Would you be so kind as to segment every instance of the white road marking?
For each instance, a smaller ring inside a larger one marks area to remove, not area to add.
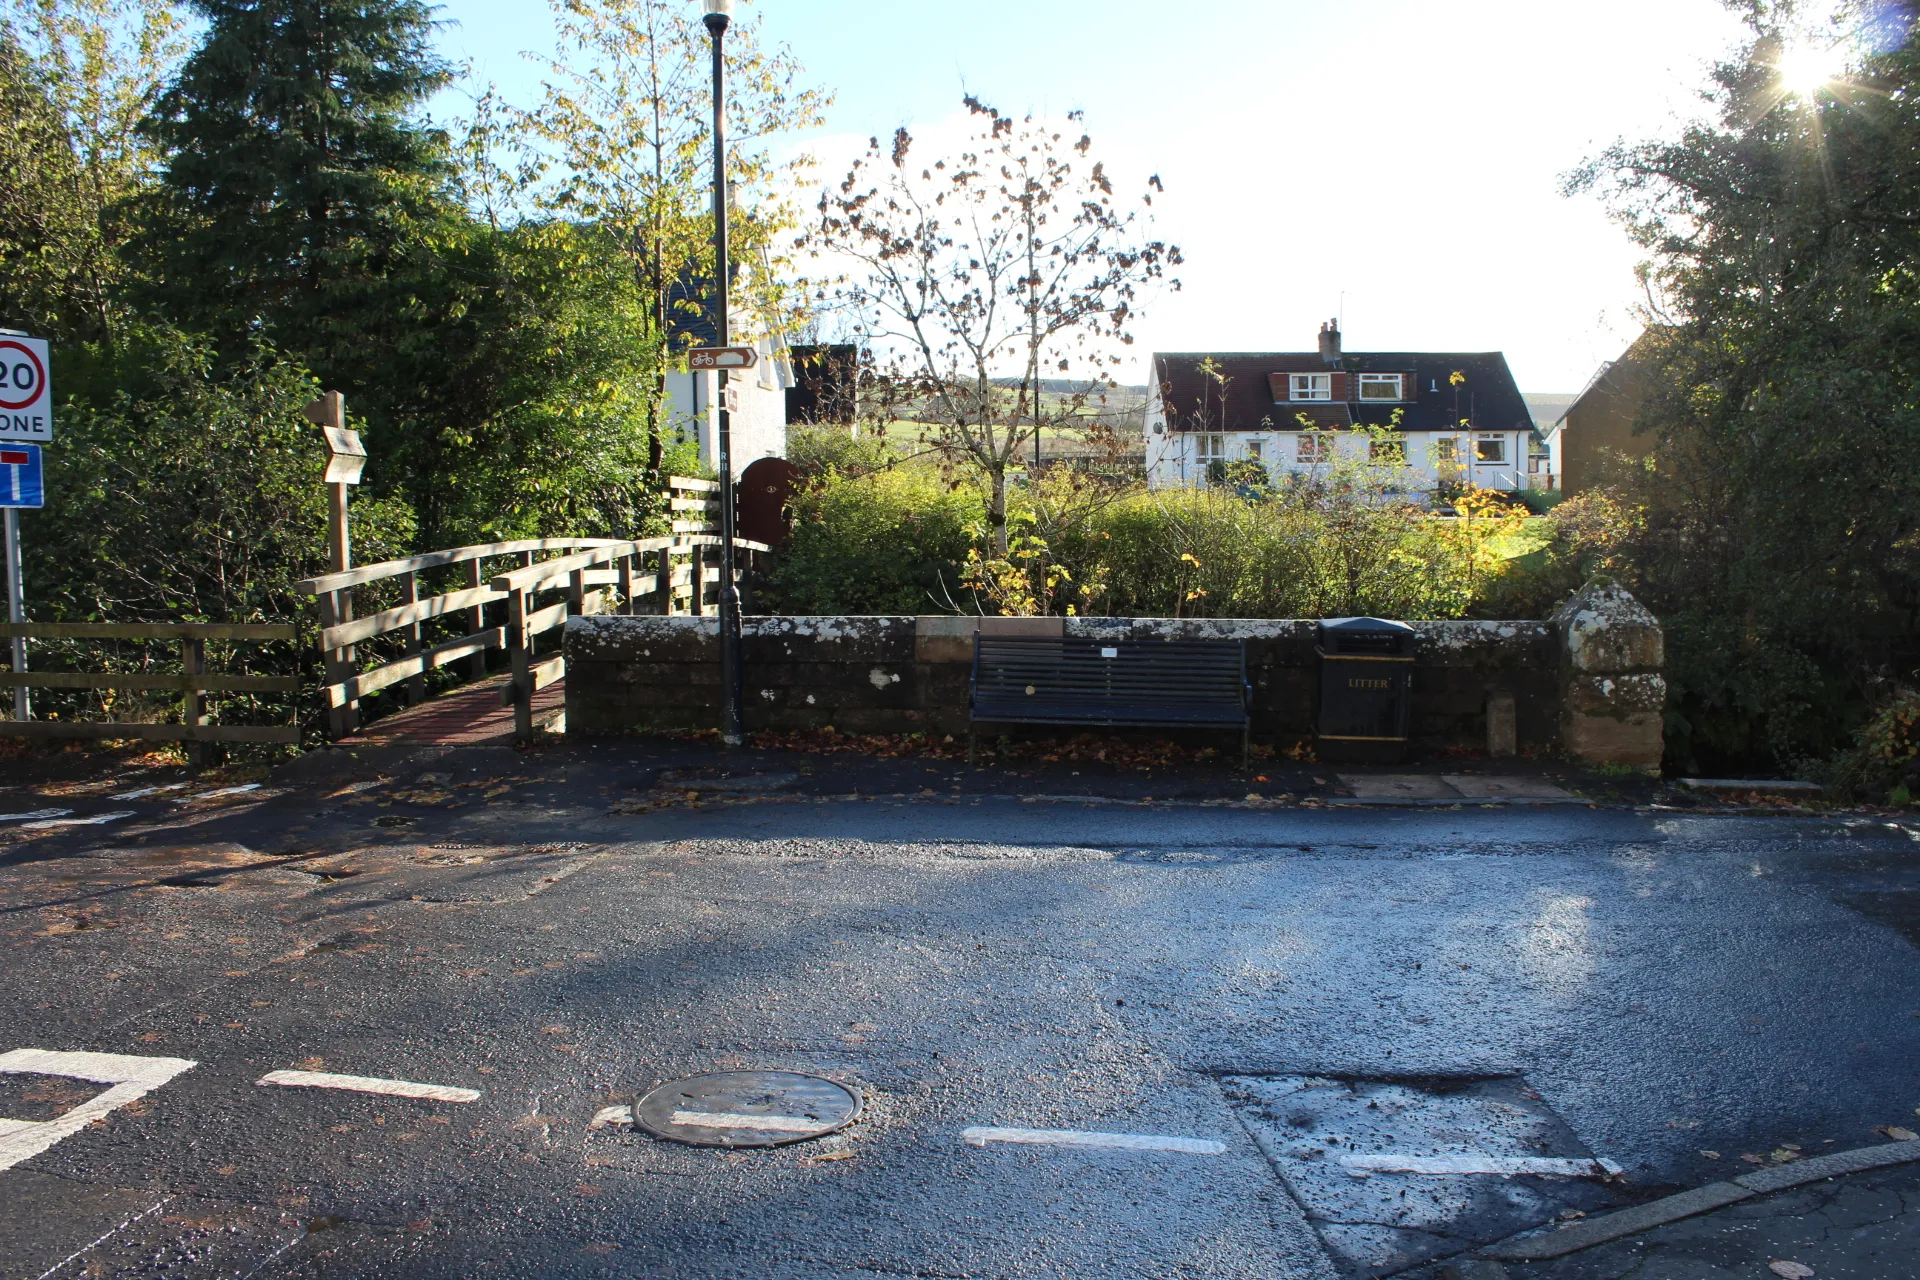
[[[669,1116],[669,1123],[710,1128],[802,1133],[824,1132],[834,1126],[814,1119],[778,1116],[761,1116],[732,1113],[695,1112],[676,1110]]]
[[[479,1091],[465,1088],[341,1074],[295,1070],[275,1070],[262,1077],[256,1084],[335,1089],[403,1097],[420,1098],[451,1102],[473,1102],[481,1096]]]
[[[109,798],[120,799],[128,799],[143,798],[147,796],[185,788],[190,784],[184,783],[144,787],[120,793],[113,793]]]
[[[49,820],[24,823],[20,829],[46,829],[90,825],[98,825],[134,816],[133,811],[117,811],[77,818],[65,817]]]
[[[1062,1130],[1045,1130],[975,1126],[962,1131],[961,1138],[968,1144],[983,1147],[991,1142],[1177,1152],[1206,1155],[1220,1155],[1226,1152],[1225,1144],[1215,1140],[1158,1135],[1123,1134]]]
[[[36,1280],[47,1280],[75,1260],[120,1232],[149,1216],[170,1202],[172,1196],[163,1196],[152,1205],[119,1223],[100,1237],[67,1257],[40,1275]]]
[[[0,1054],[0,1072],[56,1075],[108,1084],[112,1087],[46,1122],[10,1121],[0,1132],[0,1172],[41,1153],[65,1138],[199,1064],[192,1060],[87,1052],[66,1052],[26,1048]]]
[[[55,818],[71,814],[75,811],[70,808],[51,808],[29,812],[0,815],[0,822]]]
[[[218,789],[182,798],[181,803],[251,792],[260,789],[263,784],[257,783],[251,783]]]
[[[1337,1157],[1337,1163],[1351,1170],[1437,1175],[1497,1175],[1616,1176],[1625,1170],[1612,1160],[1590,1158],[1509,1157],[1482,1154],[1439,1156],[1423,1156],[1384,1154],[1344,1154]]]
[[[627,1105],[616,1105],[602,1108],[594,1115],[589,1124],[589,1129],[598,1129],[613,1125],[630,1125],[632,1121],[632,1108]]]

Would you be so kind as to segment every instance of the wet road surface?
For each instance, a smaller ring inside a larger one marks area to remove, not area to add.
[[[0,857],[0,1050],[120,1057],[18,1060],[1,1087],[0,1164],[0,1274],[26,1276],[1322,1277],[1431,1272],[1439,1260],[1517,1229],[1714,1180],[1759,1162],[1881,1141],[1920,1106],[1920,838],[1896,823],[1700,817],[1578,808],[1313,811],[974,798],[782,799],[780,790],[701,808],[638,804],[620,759],[468,750],[380,778],[280,787],[193,802],[80,798],[75,814],[133,811],[125,820],[21,835]],[[865,1111],[844,1133],[769,1151],[678,1147],[594,1118],[677,1076],[751,1067],[816,1073],[862,1091]],[[979,1126],[1189,1140],[1169,1146],[962,1140]],[[36,1128],[143,1071],[160,1082],[63,1135]],[[257,1083],[288,1070],[364,1077],[353,1089]],[[1405,1162],[1464,1159],[1490,1165],[1451,1173]],[[406,1096],[377,1082],[437,1086],[438,1096]]]

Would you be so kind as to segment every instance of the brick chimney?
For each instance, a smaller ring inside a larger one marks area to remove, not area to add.
[[[1318,339],[1320,356],[1329,365],[1339,364],[1341,356],[1341,337],[1337,319],[1323,323]]]

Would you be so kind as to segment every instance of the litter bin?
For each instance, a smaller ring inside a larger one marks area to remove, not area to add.
[[[1318,625],[1316,648],[1321,660],[1321,692],[1316,747],[1321,760],[1331,763],[1394,763],[1402,758],[1408,737],[1415,630],[1404,623],[1369,617],[1327,619]]]

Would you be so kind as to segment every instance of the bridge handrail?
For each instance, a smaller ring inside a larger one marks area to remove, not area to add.
[[[294,588],[297,592],[316,596],[405,574],[474,560],[519,553],[612,545],[622,540],[603,538],[547,538],[471,545],[376,563],[345,571],[296,581]]]
[[[494,591],[536,590],[570,578],[573,573],[632,554],[697,546],[720,546],[721,538],[711,535],[684,535],[676,537],[662,537],[602,546],[496,575],[489,582]],[[769,552],[773,549],[765,543],[736,538],[734,544],[737,551]]]

